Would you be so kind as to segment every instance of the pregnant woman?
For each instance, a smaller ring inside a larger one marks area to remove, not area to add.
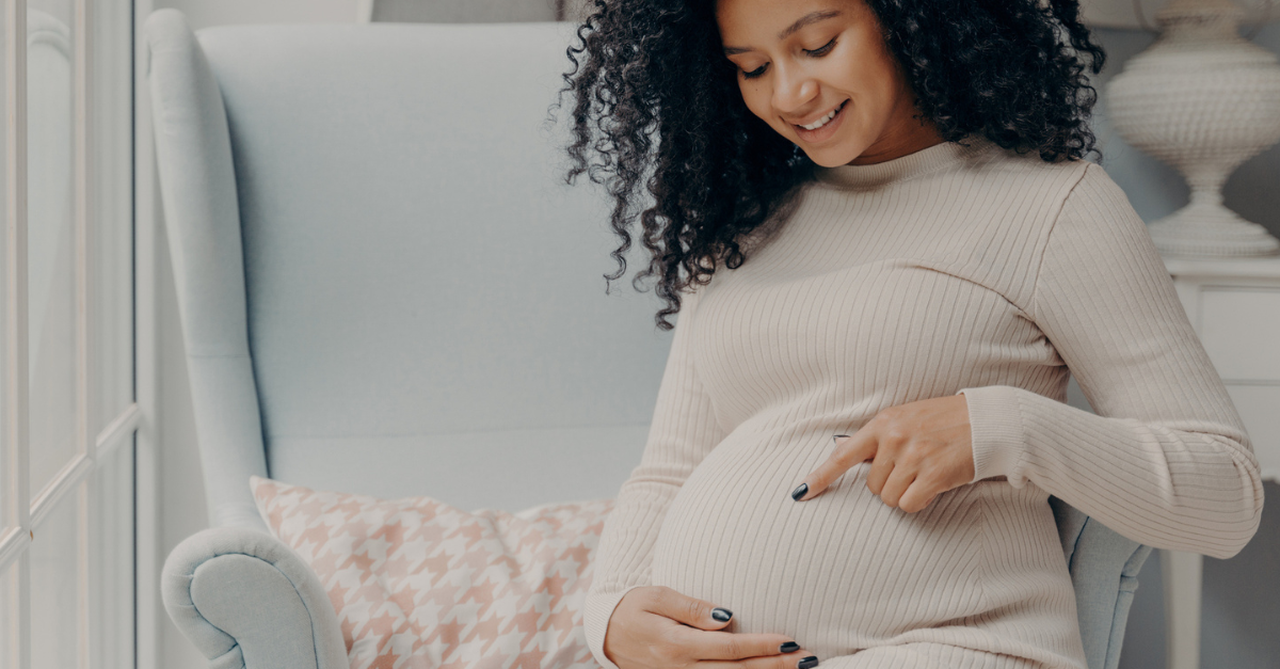
[[[1096,141],[1086,124],[1095,99],[1079,57],[1087,53],[1097,74],[1105,57],[1078,20],[1076,0],[595,0],[595,13],[580,29],[567,88],[576,94],[573,176],[610,172],[620,278],[636,217],[657,292],[667,303],[656,319],[679,313],[644,456],[621,489],[598,546],[583,622],[594,658],[610,669],[838,667],[842,669],[1085,668],[1072,584],[1047,497],[1053,494],[1129,538],[1154,546],[1229,558],[1241,550],[1258,527],[1263,500],[1259,468],[1240,418],[1189,322],[1143,222],[1102,166],[1082,159]],[[1074,375],[1097,414],[1065,404],[1069,376]]]

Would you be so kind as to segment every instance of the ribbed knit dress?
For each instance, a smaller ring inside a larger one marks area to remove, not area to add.
[[[816,180],[804,185],[793,210],[736,270],[724,268],[682,300],[644,455],[620,490],[595,552],[594,581],[585,601],[584,625],[589,647],[602,666],[618,669],[602,652],[608,621],[621,597],[638,585],[663,585],[733,611],[729,632],[789,634],[826,667],[845,669],[1085,668],[1074,594],[1048,498],[1051,493],[1129,538],[1146,544],[1227,558],[1239,552],[1257,530],[1264,499],[1259,468],[1238,413],[1189,321],[1144,223],[1103,167],[1086,160],[1046,163],[1035,152],[1019,155],[976,135],[876,164],[820,168]],[[812,500],[794,502],[789,493],[834,451],[832,434],[851,434],[884,408],[963,392],[968,402],[975,480],[940,495],[915,514],[888,506],[865,486],[870,461],[855,465]],[[1069,375],[1074,374],[1097,415],[1065,404]]]

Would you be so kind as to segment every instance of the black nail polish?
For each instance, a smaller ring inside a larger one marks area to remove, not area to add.
[[[802,497],[808,492],[809,488],[807,483],[801,483],[791,494],[792,500],[798,500]]]
[[[799,669],[811,669],[819,664],[817,656],[807,656],[798,662],[797,667]]]
[[[850,435],[842,434],[836,434],[838,435],[833,435],[833,441],[838,439],[841,438],[846,438],[850,437]]]
[[[783,643],[780,647],[780,653],[788,653],[796,651],[800,648],[799,644],[793,641]]]
[[[712,609],[712,617],[716,620],[722,622],[730,620],[732,616],[732,612],[726,609],[719,607],[717,607]]]

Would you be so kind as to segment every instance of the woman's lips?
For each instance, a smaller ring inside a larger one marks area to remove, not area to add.
[[[844,116],[844,112],[848,105],[849,100],[847,98],[846,101],[842,102],[836,114],[831,120],[821,127],[814,130],[808,130],[798,125],[792,124],[800,138],[808,143],[816,143],[824,141],[832,136],[842,122]]]

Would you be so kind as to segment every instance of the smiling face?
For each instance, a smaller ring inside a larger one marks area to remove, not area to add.
[[[716,0],[716,19],[727,58],[735,64],[740,91],[749,110],[807,153],[814,162],[826,168],[847,164],[870,164],[905,155],[944,141],[931,123],[911,118],[917,112],[913,93],[884,42],[877,16],[862,0]]]

